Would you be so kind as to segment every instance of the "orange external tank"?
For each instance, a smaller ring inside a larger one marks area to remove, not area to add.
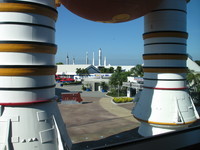
[[[160,2],[160,0],[61,0],[61,3],[69,10],[75,14],[86,19],[87,19],[98,22],[111,23],[116,23],[129,21],[137,18],[142,16],[146,14],[155,8]]]

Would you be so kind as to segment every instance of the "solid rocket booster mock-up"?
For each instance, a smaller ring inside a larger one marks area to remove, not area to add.
[[[163,0],[159,6],[144,17],[144,32],[143,36],[144,42],[144,56],[143,54],[144,64],[143,68],[144,72],[144,88],[140,95],[139,100],[135,108],[133,108],[133,116],[140,121],[141,125],[139,129],[139,133],[144,136],[149,136],[185,128],[197,120],[199,117],[191,98],[187,91],[186,80],[187,67],[186,66],[187,55],[186,50],[186,42],[189,34],[186,31],[186,10],[187,0]]]
[[[70,149],[71,145],[71,141],[67,134],[65,126],[55,100],[55,84],[54,75],[56,71],[56,67],[54,61],[57,48],[54,42],[55,40],[55,22],[57,18],[57,13],[54,0],[1,0],[0,3],[0,150],[10,149],[19,150],[59,150]]]

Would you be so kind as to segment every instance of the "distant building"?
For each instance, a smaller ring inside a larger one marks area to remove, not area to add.
[[[119,65],[114,66],[110,65],[108,65],[104,68],[108,68],[112,67],[116,70],[118,66],[120,66],[122,70],[122,71],[126,72],[132,70],[130,69],[136,67],[133,65],[129,65],[125,66]]]
[[[109,82],[109,79],[107,78],[84,78],[83,83],[85,85],[89,85],[90,90],[95,91],[101,91],[102,90],[100,85],[101,85],[102,82],[105,82],[108,86]]]
[[[65,76],[72,78],[74,78],[75,75],[77,75],[76,72],[78,68],[85,69],[87,69],[89,74],[100,73],[100,72],[97,68],[92,65],[79,65],[73,64],[75,65],[57,65],[57,70],[56,75],[60,75]]]
[[[200,73],[200,66],[189,57],[188,57],[187,61],[186,64],[187,62],[187,67],[191,70],[192,70],[197,73]]]
[[[141,77],[127,77],[127,82],[123,82],[123,86],[126,87],[127,87],[127,97],[132,97],[136,94],[141,90],[143,89],[143,85],[144,79]]]

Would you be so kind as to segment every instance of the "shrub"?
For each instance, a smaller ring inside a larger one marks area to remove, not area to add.
[[[133,100],[133,98],[126,97],[122,97],[118,98],[119,97],[114,97],[113,100],[115,103],[121,103],[132,102]]]
[[[86,88],[83,84],[82,86],[82,90],[85,91],[86,89]]]
[[[121,90],[120,89],[118,94],[118,90],[113,88],[110,91],[110,92],[107,93],[108,96],[117,97],[117,96],[126,96],[128,94],[126,93],[126,89],[121,89]],[[118,95],[119,94],[119,95]]]
[[[81,84],[81,81],[77,81],[73,82],[63,82],[63,85],[77,85]]]

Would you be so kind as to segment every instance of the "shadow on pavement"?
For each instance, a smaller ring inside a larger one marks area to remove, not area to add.
[[[94,102],[82,102],[82,104],[87,104],[92,103]]]
[[[81,150],[94,149],[98,147],[106,146],[107,145],[111,145],[124,142],[135,139],[136,140],[140,138],[141,138],[143,137],[139,135],[137,131],[138,131],[138,128],[135,128],[133,129],[119,133],[105,138],[103,137],[101,137],[102,139],[95,141],[80,142],[80,143],[73,144],[72,149],[73,150]]]

